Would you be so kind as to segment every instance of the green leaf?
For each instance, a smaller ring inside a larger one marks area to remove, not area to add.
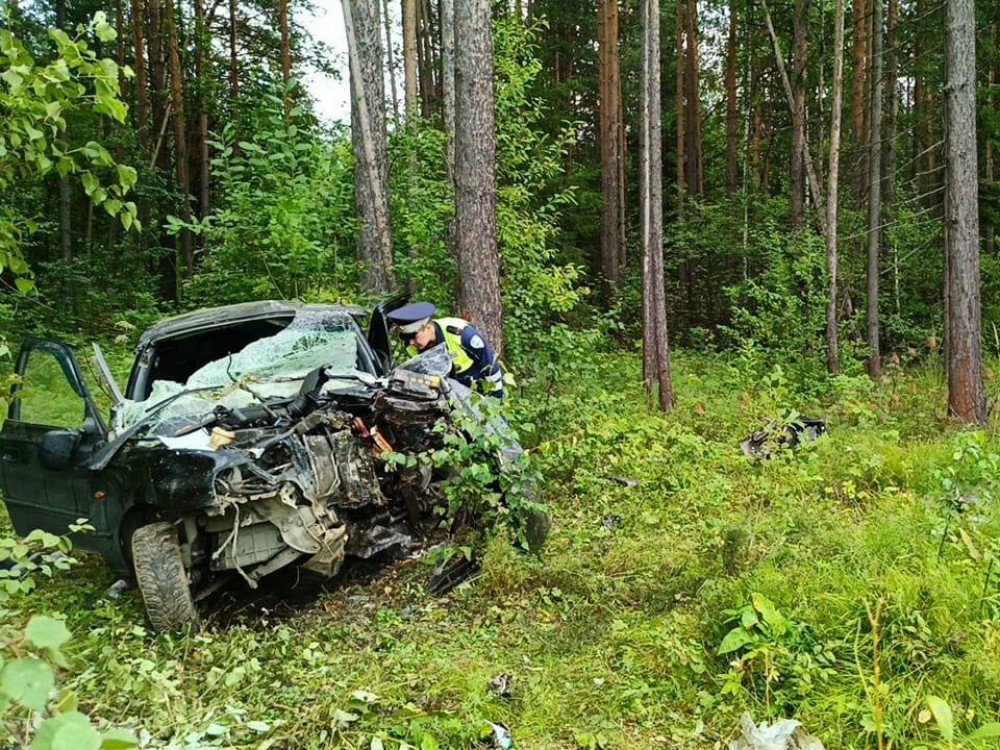
[[[761,615],[766,623],[773,627],[784,627],[786,624],[786,619],[780,613],[772,602],[767,597],[762,594],[756,592],[752,594],[752,601],[755,608]]]
[[[88,718],[79,712],[68,712],[45,720],[40,726],[28,750],[101,750],[101,736],[91,725]]]
[[[1000,723],[996,722],[992,722],[981,726],[976,730],[968,735],[965,739],[975,741],[984,739],[1000,737]]]
[[[103,42],[107,42],[115,40],[117,36],[115,29],[107,22],[106,15],[103,11],[99,11],[94,18],[94,24],[95,32],[99,40]]]
[[[29,621],[25,631],[25,635],[28,642],[42,649],[58,649],[71,638],[71,634],[62,620],[42,615],[35,615]]]
[[[81,182],[87,196],[91,196],[99,186],[99,180],[90,172],[85,172],[81,174]]]
[[[722,655],[736,651],[754,642],[754,637],[752,633],[741,626],[737,626],[730,631],[724,638],[718,649],[718,654]]]
[[[32,710],[39,711],[44,710],[47,698],[55,683],[53,672],[49,665],[37,658],[22,658],[7,663],[0,674],[0,690],[6,694],[16,702]]]
[[[952,742],[954,738],[954,726],[952,710],[948,703],[939,697],[932,695],[927,695],[927,703],[934,716],[940,732],[943,738],[947,742]]]
[[[14,279],[17,290],[23,295],[25,295],[34,290],[36,284],[30,279],[18,277]]]

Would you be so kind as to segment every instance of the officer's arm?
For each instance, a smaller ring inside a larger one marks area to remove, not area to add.
[[[474,326],[468,325],[462,332],[461,340],[463,348],[473,361],[473,369],[476,374],[475,378],[481,385],[481,390],[486,392],[502,389],[502,373],[492,348]]]

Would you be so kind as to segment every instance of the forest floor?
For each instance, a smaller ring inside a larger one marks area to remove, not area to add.
[[[523,555],[499,539],[490,543],[480,574],[442,598],[424,593],[430,567],[417,559],[359,571],[322,591],[299,591],[286,579],[255,595],[224,591],[202,606],[206,627],[194,636],[152,635],[134,590],[113,600],[104,595],[112,580],[100,559],[88,557],[14,605],[28,611],[64,614],[74,635],[64,684],[77,690],[83,710],[112,724],[134,728],[150,747],[331,748],[474,748],[491,721],[507,725],[518,748],[723,748],[735,735],[744,710],[758,721],[794,716],[829,749],[943,747],[941,730],[952,730],[952,747],[988,747],[969,736],[1000,713],[1000,520],[992,500],[1000,470],[996,433],[957,432],[945,418],[944,386],[938,367],[892,368],[879,388],[862,377],[841,377],[813,391],[787,383],[780,370],[754,374],[730,357],[679,353],[673,363],[678,406],[665,417],[648,409],[641,394],[637,355],[609,354],[588,358],[555,383],[537,378],[511,400],[532,452],[546,476],[545,495],[554,513],[553,531],[541,559]],[[789,407],[828,420],[826,436],[767,461],[748,461],[737,446],[748,433]],[[938,695],[952,708],[952,724],[928,711],[927,695]],[[489,684],[497,675],[510,675],[510,695],[498,695]],[[637,480],[624,487],[614,476]]]

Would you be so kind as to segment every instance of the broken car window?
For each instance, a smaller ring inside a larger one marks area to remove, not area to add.
[[[290,325],[274,335],[254,341],[238,352],[208,363],[192,374],[184,384],[162,379],[153,382],[149,398],[142,401],[126,401],[116,413],[115,426],[118,431],[141,421],[157,409],[152,427],[153,434],[173,434],[191,421],[210,415],[217,405],[238,410],[273,399],[295,397],[308,373],[323,367],[330,377],[359,378],[365,375],[357,369],[358,337],[350,319],[345,313],[299,313]],[[164,401],[175,399],[164,406]]]

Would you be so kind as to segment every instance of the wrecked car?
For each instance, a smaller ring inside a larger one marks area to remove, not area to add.
[[[382,459],[388,454],[416,454],[441,447],[441,420],[449,420],[457,407],[476,411],[475,398],[448,376],[452,361],[440,346],[394,368],[385,314],[406,300],[400,296],[378,306],[369,316],[367,336],[362,332],[363,310],[341,306],[276,302],[255,302],[197,311],[161,321],[141,334],[125,392],[120,392],[97,345],[94,359],[104,393],[112,402],[106,423],[71,348],[54,341],[26,340],[16,361],[20,380],[0,434],[0,484],[13,525],[19,534],[38,528],[61,534],[77,519],[87,518],[95,530],[73,537],[78,547],[100,553],[117,575],[134,575],[151,624],[162,631],[198,621],[195,603],[237,576],[254,588],[262,577],[293,564],[324,578],[336,576],[346,557],[368,558],[390,548],[405,549],[417,543],[433,510],[435,474],[428,466]],[[515,460],[520,447],[509,440],[500,461]]]

